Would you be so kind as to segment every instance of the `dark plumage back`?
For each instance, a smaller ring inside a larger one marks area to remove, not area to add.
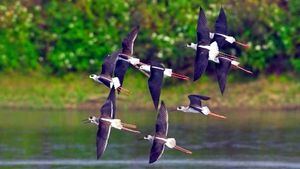
[[[156,123],[156,130],[155,135],[159,137],[165,138],[167,137],[168,129],[168,114],[167,109],[163,101],[161,101],[161,104],[159,109],[158,112]]]
[[[190,105],[188,106],[193,107],[202,107],[201,99],[202,100],[209,100],[210,98],[211,97],[201,95],[197,95],[193,94],[194,95],[189,95],[188,97],[190,101]]]

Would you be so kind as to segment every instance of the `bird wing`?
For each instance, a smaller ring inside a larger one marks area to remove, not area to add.
[[[106,121],[99,120],[98,130],[97,132],[96,141],[97,155],[97,159],[99,159],[103,154],[105,150],[107,145],[110,132],[111,128],[111,126],[109,122],[104,122]],[[100,118],[112,118],[113,116],[113,102],[109,99],[107,99],[103,106],[102,106],[100,110],[101,114]],[[113,94],[110,93],[109,97],[113,97]]]
[[[100,117],[103,118],[113,118],[114,111],[112,110],[114,110],[113,101],[112,101],[109,99],[108,98],[100,109],[100,113],[101,113]]]
[[[198,80],[205,71],[207,67],[208,63],[208,57],[209,51],[200,47],[197,47],[195,60],[194,67],[194,81]]]
[[[221,57],[219,59],[220,63],[218,64],[216,64],[216,70],[218,82],[220,90],[223,96],[223,92],[224,94],[227,79],[227,75],[230,69],[231,65],[231,61],[227,59],[225,59]]]
[[[158,107],[160,96],[162,86],[164,75],[164,70],[162,70],[155,68],[151,65],[150,72],[150,78],[148,80],[148,85],[153,102],[156,110],[158,109]]]
[[[227,20],[225,12],[223,8],[221,8],[219,14],[219,15],[215,23],[215,33],[220,33],[220,34],[227,35]],[[214,41],[216,41],[219,47],[223,49],[228,47],[232,47],[233,45],[226,41],[225,39],[226,38],[220,35],[216,34],[215,34],[213,40]]]
[[[153,163],[159,159],[162,155],[164,151],[165,145],[162,141],[155,139],[154,138],[152,145],[150,153],[149,163]]]
[[[200,7],[198,18],[197,27],[197,42],[202,42],[203,44],[204,45],[208,45],[210,43],[209,30],[208,26],[207,25],[207,21],[204,10]]]
[[[102,156],[107,146],[110,133],[111,129],[111,125],[107,122],[100,120],[99,119],[98,132],[97,130],[96,142],[97,158],[98,159]]]
[[[219,14],[219,15],[215,23],[215,33],[218,33],[226,35],[227,33],[227,20],[225,12],[223,8],[221,8]]]
[[[116,64],[115,73],[114,71],[114,76],[119,78],[120,84],[122,86],[124,79],[126,73],[129,66],[129,62],[126,61],[122,59],[118,59]]]
[[[134,42],[138,34],[139,30],[139,26],[135,26],[137,27],[134,27],[124,40],[122,42],[122,53],[128,55],[132,56],[131,55],[133,54],[133,50]]]
[[[113,88],[112,87],[108,96],[107,100],[110,100],[112,102],[113,108],[113,113],[112,118],[114,119],[116,115],[116,98],[115,89]]]
[[[168,129],[168,113],[165,105],[163,101],[161,101],[161,103],[158,113],[156,122],[155,135],[155,136],[163,138],[166,138],[167,137]]]
[[[114,52],[110,55],[109,55],[105,58],[103,63],[102,66],[101,75],[105,75],[107,77],[112,77],[113,74],[115,69],[116,63],[118,56],[120,53],[120,51],[115,51],[117,52]]]
[[[211,98],[206,96],[200,95],[189,95],[188,97],[190,101],[190,105],[188,106],[193,107],[202,107],[201,99],[202,100],[208,100]]]

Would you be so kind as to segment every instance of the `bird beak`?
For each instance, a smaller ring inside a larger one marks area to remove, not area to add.
[[[85,119],[81,121],[85,124],[87,124],[91,122],[87,119]]]

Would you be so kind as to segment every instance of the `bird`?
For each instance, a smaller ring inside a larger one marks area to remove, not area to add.
[[[236,44],[243,47],[248,48],[249,48],[249,45],[238,41],[232,36],[229,36],[228,34],[227,27],[227,20],[225,12],[222,6],[220,9],[219,15],[215,23],[215,32],[210,32],[210,38],[215,40],[216,42],[217,40],[218,45],[227,46],[231,46],[234,44]]]
[[[179,111],[187,113],[196,113],[196,114],[200,113],[204,115],[210,115],[218,118],[225,119],[226,119],[226,117],[221,115],[216,114],[211,112],[207,106],[202,106],[201,100],[209,100],[210,98],[211,97],[201,95],[191,94],[193,95],[189,95],[188,97],[190,101],[190,102],[189,106],[178,106],[177,109]]]
[[[150,67],[150,77],[148,80],[148,86],[153,102],[155,109],[157,110],[160,98],[160,95],[163,81],[165,69],[163,65],[158,63],[153,63]]]
[[[212,42],[211,41],[209,34],[209,29],[207,25],[207,21],[204,10],[200,7],[198,16],[197,27],[197,44],[193,43],[191,43],[187,44],[187,47],[192,48],[196,50],[196,55],[194,65],[194,81],[197,81],[202,75],[205,71],[207,67],[208,63],[208,59],[216,63],[220,63],[217,56],[219,55],[230,58],[235,58],[235,56],[229,55],[219,51],[218,45],[216,41]]]
[[[134,133],[138,134],[141,132],[137,130],[136,129],[136,125],[130,124],[122,123],[120,119],[115,119],[113,118],[114,112],[114,107],[113,102],[109,99],[108,98],[100,109],[100,117],[92,116],[85,120],[85,123],[89,123],[94,124],[98,126],[98,130],[97,132],[96,139],[97,159],[98,159],[102,156],[107,146],[108,141],[110,134],[111,128],[115,128],[116,129]]]
[[[175,149],[187,154],[192,154],[192,152],[191,151],[176,145],[176,142],[175,138],[169,138],[167,137],[168,131],[168,112],[166,107],[163,101],[161,101],[161,104],[158,113],[156,122],[155,133],[154,135],[147,135],[142,139],[149,140],[152,144],[152,146],[150,151],[149,162],[150,164],[156,162],[162,155],[164,151],[165,146],[172,149],[175,148]]]
[[[223,7],[222,9],[221,7],[220,12],[215,24],[215,31],[216,33],[214,35],[213,40],[217,42],[219,48],[225,50],[231,47],[232,47],[233,42],[236,42],[238,44],[233,37],[229,38],[234,40],[228,41],[228,38],[227,38],[222,35],[226,35],[228,31],[227,28],[227,21],[225,13]],[[219,87],[222,94],[224,93],[228,74],[231,66],[232,65],[248,73],[252,74],[252,72],[243,68],[238,65],[241,64],[237,61],[222,57],[218,57],[219,63],[220,64],[216,64],[216,71]]]
[[[114,71],[115,71],[116,61],[120,52],[119,50],[112,53],[112,54],[107,56],[104,60],[104,61],[102,65],[101,73],[99,75],[93,74],[92,74],[88,77],[99,83],[103,84],[107,87],[110,88],[114,88],[125,93],[126,93],[130,92],[128,90],[121,87],[120,81],[118,77],[113,77]]]
[[[115,69],[114,76],[119,78],[121,87],[123,85],[124,77],[128,68],[130,64],[132,65],[139,70],[138,65],[141,64],[140,59],[133,57],[133,51],[134,43],[138,35],[139,29],[140,28],[139,26],[135,26],[123,40],[122,43],[122,49],[118,56],[116,63],[116,67]],[[148,76],[150,75],[148,74],[147,74],[144,72],[142,72]]]

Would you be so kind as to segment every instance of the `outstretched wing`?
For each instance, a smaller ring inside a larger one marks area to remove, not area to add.
[[[223,34],[223,35],[227,35],[228,32],[227,27],[227,20],[225,12],[223,8],[221,8],[219,14],[219,15],[215,23],[215,33]],[[226,49],[227,47],[231,47],[234,46],[225,40],[225,39],[226,38],[220,35],[216,34],[215,34],[213,40],[214,41],[216,41],[220,49]]]
[[[110,123],[99,120],[98,131],[97,130],[96,143],[96,147],[97,159],[99,159],[103,154],[107,146],[110,133],[111,129]]]
[[[109,99],[108,98],[100,109],[100,113],[101,113],[100,117],[103,118],[112,118],[113,116],[114,111],[112,110],[114,109],[113,106],[113,102]]]
[[[209,51],[205,49],[198,47],[197,46],[196,56],[194,66],[194,81],[198,80],[202,75],[205,71],[207,67],[208,63],[208,57]]]
[[[194,95],[189,95],[188,97],[190,101],[190,106],[195,107],[202,107],[201,100],[209,100],[210,98],[211,97],[201,95],[197,95],[193,94]]]
[[[155,139],[154,138],[152,145],[150,153],[149,163],[153,163],[157,161],[161,156],[163,153],[165,145],[162,141]]]
[[[137,27],[134,27],[124,40],[122,42],[122,53],[128,55],[132,56],[131,55],[133,54],[133,50],[134,42],[138,34],[139,30],[139,26],[135,26]]]
[[[163,66],[162,69],[157,69],[156,67],[158,66],[151,66],[150,71],[150,78],[148,80],[148,85],[153,102],[156,110],[158,109],[158,107],[160,96],[163,80],[164,74],[164,70]]]
[[[204,10],[200,7],[198,18],[197,27],[197,40],[198,44],[200,42],[202,43],[200,44],[207,45],[210,43],[209,30],[208,26],[207,25],[207,21]]]
[[[158,113],[156,123],[156,127],[155,136],[163,138],[166,138],[167,137],[168,129],[168,113],[165,105],[163,101],[161,101],[161,103]]]
[[[115,89],[113,88],[111,88],[109,95],[107,99],[108,101],[109,99],[112,103],[113,107],[113,113],[112,118],[114,119],[116,115],[116,98]]]
[[[216,70],[218,82],[220,90],[222,94],[222,96],[225,90],[227,78],[227,75],[230,69],[231,65],[231,61],[227,59],[220,57],[219,59],[220,63],[218,64],[216,64]]]
[[[129,66],[129,62],[126,61],[121,58],[120,60],[119,58],[116,64],[115,73],[114,71],[114,76],[119,78],[120,84],[122,86],[124,79],[126,73]]]
[[[107,146],[108,141],[110,133],[111,128],[110,123],[100,120],[99,121],[98,129],[96,139],[97,158],[98,159],[102,156]],[[113,116],[113,104],[111,100],[109,99],[107,99],[103,106],[102,106],[100,110],[101,114],[100,118],[112,118]],[[113,94],[108,95],[112,97]]]
[[[120,52],[121,51],[118,51],[114,52],[110,55],[109,55],[105,58],[103,63],[102,66],[101,75],[105,75],[107,77],[112,77],[113,74],[115,69],[117,58]]]
[[[215,32],[218,33],[226,35],[227,33],[227,20],[225,12],[223,8],[221,8],[219,14],[219,15],[216,21],[215,26]]]

